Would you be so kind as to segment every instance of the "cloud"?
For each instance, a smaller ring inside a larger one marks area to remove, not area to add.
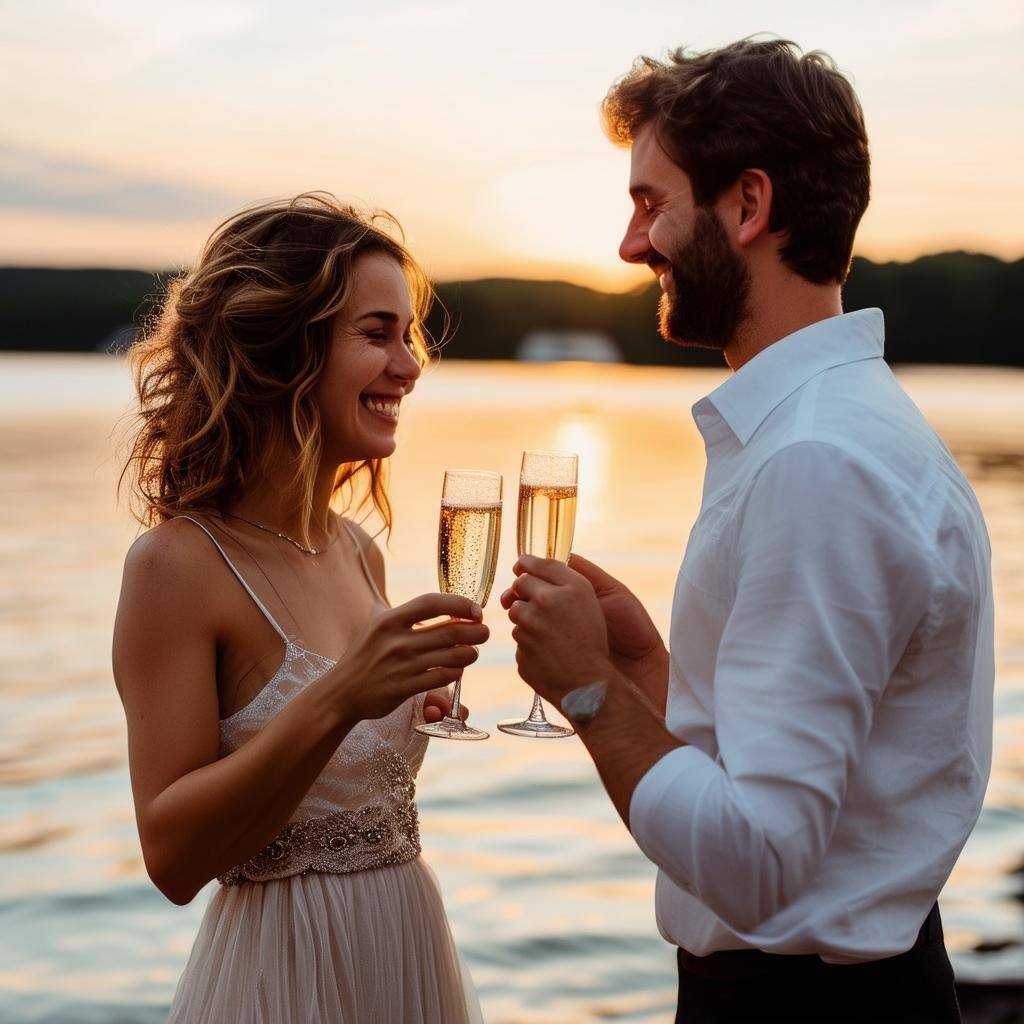
[[[94,0],[89,5],[72,0],[44,0],[33,5],[22,5],[5,20],[4,34],[0,38],[0,76],[14,83],[26,77],[37,83],[44,77],[72,83],[120,81],[161,61],[189,55],[198,49],[220,45],[259,29],[265,5],[229,0],[178,0],[173,4],[152,4],[114,0]]]
[[[50,154],[0,142],[0,207],[14,209],[108,218],[127,221],[187,221],[225,215],[244,204],[245,199],[239,195],[174,180],[138,176],[110,167]]]

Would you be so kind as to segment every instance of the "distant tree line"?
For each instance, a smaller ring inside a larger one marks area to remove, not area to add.
[[[876,263],[857,257],[843,294],[847,311],[876,305],[884,310],[887,327],[887,356],[891,362],[973,363],[1024,366],[1024,323],[1019,296],[1024,295],[1024,260],[1008,262],[986,255],[954,252],[920,258],[908,263]],[[524,336],[535,330],[591,331],[611,336],[627,362],[638,364],[722,365],[718,353],[676,347],[663,341],[656,332],[657,284],[624,294],[607,294],[567,283],[508,279],[490,279],[438,284],[440,301],[431,314],[427,326],[436,339],[444,335],[445,311],[450,322],[443,357],[461,359],[513,359]],[[167,275],[121,270],[0,268],[0,350],[59,351],[101,351],[124,347],[141,324],[159,308]]]

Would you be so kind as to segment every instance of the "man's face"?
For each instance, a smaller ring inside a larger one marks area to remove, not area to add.
[[[696,206],[689,176],[670,159],[662,148],[653,125],[649,124],[636,133],[632,147],[630,189],[634,210],[619,250],[623,261],[648,264],[663,287],[659,307],[659,327],[663,338],[685,346],[725,349],[735,340],[738,328],[748,315],[749,273],[740,255],[734,250],[714,206]]]

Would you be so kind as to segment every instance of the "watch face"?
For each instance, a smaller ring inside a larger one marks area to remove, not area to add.
[[[569,691],[561,701],[561,708],[563,712],[570,721],[585,724],[593,719],[600,709],[604,701],[606,693],[606,684],[600,680]]]

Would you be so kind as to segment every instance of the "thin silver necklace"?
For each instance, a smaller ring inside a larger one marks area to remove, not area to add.
[[[315,548],[307,546],[287,535],[240,515],[229,512],[224,513],[229,516],[247,523],[252,526],[288,542],[304,553],[310,555],[318,555],[327,551],[330,546],[334,544],[340,534],[336,534],[323,548]]]

